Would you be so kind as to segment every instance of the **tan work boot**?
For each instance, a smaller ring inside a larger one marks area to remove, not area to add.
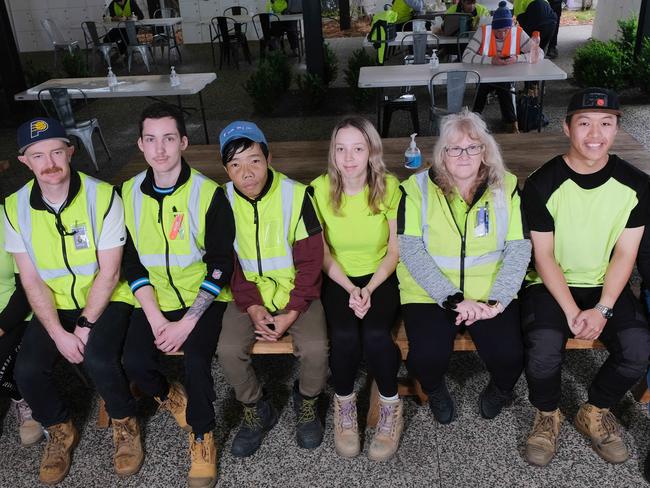
[[[133,475],[139,471],[143,463],[144,455],[142,445],[141,434],[139,425],[135,417],[127,417],[123,419],[112,419],[114,454],[113,458],[114,462],[115,471],[118,475],[123,476]]]
[[[391,458],[398,449],[400,439],[403,428],[403,405],[401,399],[384,401],[380,399],[379,404],[380,411],[379,413],[380,417],[368,453],[369,459],[376,461],[385,461]]]
[[[68,473],[71,465],[71,456],[73,448],[77,445],[79,438],[77,430],[70,419],[66,422],[53,425],[46,430],[48,439],[40,466],[39,479],[42,484],[54,485],[62,481]]]
[[[358,455],[360,451],[360,443],[358,430],[356,394],[353,394],[351,399],[345,400],[340,400],[338,396],[334,394],[334,441],[337,454],[343,457],[354,457]]]
[[[191,460],[191,466],[188,477],[188,486],[191,488],[211,488],[215,486],[217,479],[217,470],[216,465],[217,451],[212,432],[204,434],[202,440],[198,441],[194,433],[190,433],[189,438],[189,448]]]
[[[600,457],[611,463],[620,463],[624,462],[629,458],[629,454],[621,435],[620,431],[620,427],[614,415],[606,408],[602,409],[588,403],[584,403],[580,408],[575,419],[575,424],[578,431],[591,439],[593,448]]]
[[[25,400],[21,399],[22,400],[12,400],[12,403],[15,409],[16,416],[19,427],[19,434],[22,446],[30,446],[39,442],[44,437],[43,429],[40,423],[36,421],[32,418],[32,413],[31,409]]]
[[[187,397],[186,393],[183,387],[180,383],[174,382],[170,386],[166,401],[162,401],[159,397],[155,397],[155,400],[160,404],[159,409],[171,412],[180,427],[187,432],[191,432],[191,428],[187,423],[186,419]]]
[[[526,442],[525,458],[528,463],[539,466],[546,466],[551,460],[556,452],[560,426],[564,418],[559,409],[549,412],[544,412],[537,410],[532,430]]]

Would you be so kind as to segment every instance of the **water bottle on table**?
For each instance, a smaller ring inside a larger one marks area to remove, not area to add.
[[[531,38],[531,48],[529,58],[529,63],[532,64],[539,62],[540,58],[539,54],[540,54],[540,31],[534,31]]]
[[[421,165],[421,153],[419,149],[416,144],[415,139],[417,133],[410,134],[411,140],[410,144],[404,154],[405,156],[405,167],[411,169],[418,169]]]
[[[117,77],[112,70],[112,67],[109,66],[108,69],[107,82],[109,89],[113,90],[116,89],[117,85],[118,85],[118,81]]]

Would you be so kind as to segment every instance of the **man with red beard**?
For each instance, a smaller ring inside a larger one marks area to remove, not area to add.
[[[34,178],[5,200],[5,249],[15,257],[21,280],[34,314],[25,332],[15,368],[15,378],[25,399],[32,408],[34,419],[41,423],[49,434],[40,468],[40,483],[55,484],[63,480],[70,468],[72,450],[79,440],[79,435],[53,381],[52,372],[54,364],[61,356],[73,364],[83,364],[104,400],[113,424],[115,471],[121,475],[133,474],[141,467],[143,455],[139,429],[135,417],[135,403],[121,365],[121,352],[134,299],[126,282],[119,280],[121,259],[126,237],[122,202],[112,186],[72,169],[70,163],[74,151],[61,124],[50,118],[37,118],[27,122],[18,128],[19,160],[34,173]]]

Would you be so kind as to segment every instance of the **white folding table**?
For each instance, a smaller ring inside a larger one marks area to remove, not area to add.
[[[87,98],[113,98],[144,97],[153,98],[175,96],[179,106],[182,110],[181,96],[198,95],[206,143],[209,144],[209,140],[204,105],[201,92],[209,84],[217,79],[216,73],[193,73],[189,74],[178,74],[181,82],[179,86],[171,87],[168,75],[148,75],[122,76],[118,77],[118,86],[109,89],[106,77],[70,78],[52,79],[14,95],[14,99],[18,101],[37,101],[39,91],[49,88],[74,88],[82,90]],[[69,94],[73,98],[84,98],[81,93],[74,91]],[[49,98],[48,92],[42,94],[42,98]]]

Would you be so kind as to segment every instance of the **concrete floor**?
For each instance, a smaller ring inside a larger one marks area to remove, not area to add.
[[[625,464],[614,466],[603,462],[571,424],[596,368],[602,363],[607,353],[592,351],[569,351],[564,373],[561,407],[567,418],[562,428],[558,455],[547,468],[533,468],[522,460],[523,447],[534,416],[523,378],[517,383],[515,404],[491,422],[479,417],[477,405],[478,396],[488,379],[476,353],[455,353],[449,369],[448,385],[458,404],[459,418],[448,426],[439,426],[426,407],[419,407],[411,398],[405,401],[406,427],[397,456],[387,463],[373,463],[365,457],[372,432],[366,432],[363,454],[352,461],[338,457],[334,451],[331,409],[327,409],[324,445],[311,452],[297,448],[294,437],[294,418],[289,398],[291,385],[297,373],[295,361],[289,357],[255,357],[255,364],[282,416],[257,454],[245,460],[230,457],[229,449],[241,412],[215,359],[213,367],[217,397],[215,408],[218,423],[215,434],[219,447],[219,487],[372,487],[414,486],[447,487],[631,488],[645,486],[641,473],[650,438],[650,424],[646,408],[627,396],[614,412],[621,421],[631,457]],[[144,428],[146,461],[139,475],[121,480],[112,472],[112,447],[110,431],[95,428],[97,396],[63,363],[56,374],[82,436],[70,473],[61,487],[170,487],[185,486],[188,467],[187,436],[178,429],[170,415],[156,412],[151,398],[139,401],[139,413]],[[210,137],[215,143],[219,130],[236,117],[258,121],[270,141],[327,139],[333,125],[350,104],[335,98],[321,113],[288,113],[264,118],[256,115],[242,85],[253,68],[242,63],[240,71],[230,68],[216,72],[219,78],[205,92]],[[98,116],[114,157],[108,162],[100,148],[98,152],[102,169],[99,177],[107,177],[137,152],[137,113],[150,102],[140,99],[95,101],[79,113]],[[38,465],[44,444],[25,449],[19,446],[13,412],[6,415],[0,441],[0,487],[31,487],[37,485]],[[634,91],[624,99],[623,127],[650,149],[650,120],[647,100],[638,100]],[[0,153],[11,160],[11,168],[0,177],[0,188],[5,194],[21,185],[29,175],[15,160],[15,130],[3,128],[0,132]],[[559,129],[568,99],[576,88],[568,82],[548,83],[546,110],[552,129]],[[590,36],[590,26],[561,28],[558,65],[571,73],[571,53]],[[209,46],[185,46],[183,64],[176,67],[179,72],[212,71]],[[362,43],[360,39],[338,39],[328,41],[339,56],[339,78],[334,86],[343,86],[342,74],[348,54]],[[363,370],[359,375],[360,419],[363,425],[369,395]],[[193,114],[188,123],[191,143],[204,143],[199,118]],[[404,136],[410,133],[410,121],[396,116],[390,134]],[[73,162],[79,169],[91,172],[87,155],[81,149]],[[498,127],[498,107],[496,103],[487,107],[485,116],[492,126]],[[168,358],[170,377],[182,376],[182,367],[177,358]],[[40,63],[51,63],[50,52],[28,56]],[[329,407],[332,392],[329,387],[322,404]],[[373,119],[373,106],[363,113]],[[422,107],[421,120],[426,120],[426,108]],[[8,406],[0,403],[0,413]],[[118,76],[126,70],[117,68]]]

